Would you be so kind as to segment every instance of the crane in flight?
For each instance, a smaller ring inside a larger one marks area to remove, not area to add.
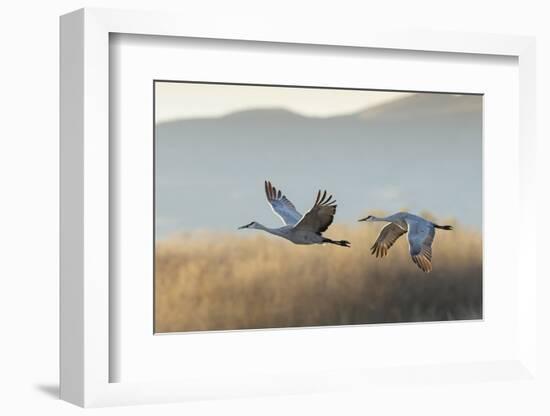
[[[296,209],[294,205],[281,191],[276,189],[269,181],[265,181],[265,191],[268,202],[276,215],[280,217],[284,224],[284,226],[277,228],[269,228],[259,223],[254,221],[246,225],[239,227],[239,229],[259,229],[286,239],[296,244],[308,245],[329,243],[345,247],[350,247],[350,242],[345,240],[333,240],[325,237],[321,234],[327,230],[333,221],[337,206],[335,200],[332,200],[332,195],[328,196],[326,190],[322,193],[318,191],[316,200],[312,208],[303,216]]]
[[[388,251],[399,237],[408,232],[409,251],[413,262],[424,272],[429,273],[432,269],[432,245],[435,234],[435,229],[451,230],[454,228],[449,225],[438,225],[421,217],[405,212],[401,212],[385,217],[377,217],[370,215],[357,221],[379,222],[380,221],[390,223],[383,227],[377,239],[371,249],[371,253],[377,257],[382,257],[386,256]]]

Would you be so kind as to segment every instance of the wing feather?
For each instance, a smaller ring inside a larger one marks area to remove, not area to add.
[[[265,191],[268,202],[277,216],[279,216],[285,225],[294,225],[302,218],[302,214],[297,211],[294,205],[286,196],[282,194],[281,190],[277,190],[269,181],[265,181]]]
[[[410,254],[413,261],[422,271],[428,273],[432,271],[432,265],[431,261],[432,257],[432,250],[431,246],[433,242],[435,231],[434,227],[426,224],[415,224],[409,227],[409,244]]]
[[[390,223],[383,227],[377,239],[374,244],[371,248],[371,254],[376,255],[376,257],[383,257],[387,255],[388,251],[399,237],[406,233],[407,231],[398,225],[394,223]]]
[[[295,228],[313,232],[320,234],[328,229],[328,227],[332,224],[336,210],[337,205],[335,200],[332,200],[332,195],[327,196],[326,189],[321,195],[321,191],[319,190],[313,207],[304,215],[296,225]]]

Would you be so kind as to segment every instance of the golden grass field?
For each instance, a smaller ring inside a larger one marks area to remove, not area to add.
[[[454,231],[437,231],[433,247],[433,272],[425,275],[410,259],[406,236],[399,239],[383,260],[371,255],[369,250],[383,224],[361,224],[351,227],[335,224],[325,233],[327,237],[350,240],[352,248],[345,248],[332,245],[299,246],[260,231],[243,230],[241,234],[193,233],[157,242],[155,268],[155,332],[168,332],[356,324],[478,319],[482,318],[482,242],[480,233],[457,226]]]

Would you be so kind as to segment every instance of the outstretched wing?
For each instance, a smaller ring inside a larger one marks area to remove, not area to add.
[[[427,273],[432,270],[432,265],[431,261],[432,257],[432,251],[431,247],[435,233],[434,227],[430,225],[421,223],[417,223],[413,224],[409,224],[409,233],[408,235],[410,254],[413,261],[421,270]]]
[[[377,239],[374,244],[371,248],[371,253],[377,257],[382,257],[386,256],[388,251],[399,237],[406,233],[407,231],[398,225],[394,223],[390,223],[383,227]]]
[[[273,210],[282,220],[285,225],[294,225],[302,218],[302,214],[298,212],[292,202],[283,195],[281,191],[276,189],[269,181],[265,181],[265,190],[267,199]]]
[[[333,220],[336,210],[337,205],[335,200],[331,200],[332,196],[331,195],[327,197],[325,190],[322,195],[320,190],[318,192],[317,197],[314,205],[301,219],[296,225],[295,228],[320,234],[328,229]]]

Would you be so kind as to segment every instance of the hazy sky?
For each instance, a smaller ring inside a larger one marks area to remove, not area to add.
[[[482,220],[482,96],[428,93],[404,93],[345,90],[156,82],[156,107],[157,112],[155,165],[156,203],[156,236],[161,239],[174,233],[197,230],[219,230],[235,232],[237,227],[253,220],[269,226],[279,226],[280,222],[269,209],[264,195],[263,180],[268,179],[285,192],[302,214],[311,207],[318,189],[327,189],[339,202],[336,222],[356,225],[359,216],[378,211],[393,212],[404,209],[417,213],[428,211],[441,219],[455,219],[462,224],[479,228]],[[260,112],[247,111],[236,117],[221,117],[237,110],[271,109]],[[279,111],[281,108],[299,113],[302,117]]]
[[[160,122],[181,119],[223,116],[233,112],[247,109],[276,108],[283,108],[305,116],[318,117],[323,117],[347,114],[389,101],[405,97],[411,93],[396,92],[330,89],[314,89],[255,86],[228,85],[156,82],[156,121]]]

